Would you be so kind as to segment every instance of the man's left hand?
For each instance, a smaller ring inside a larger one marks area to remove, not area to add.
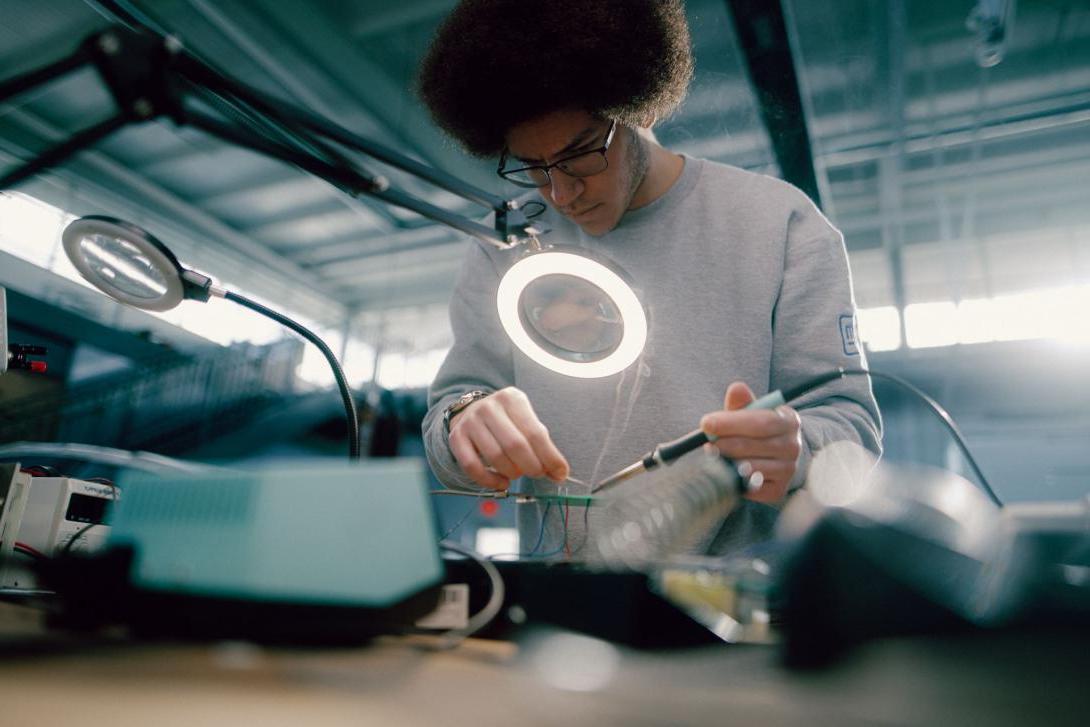
[[[705,433],[719,437],[713,445],[724,455],[735,461],[740,473],[753,489],[746,495],[749,499],[764,503],[778,503],[786,496],[788,486],[796,472],[798,458],[801,451],[801,436],[800,417],[795,410],[787,406],[781,406],[774,410],[744,410],[756,397],[745,383],[735,382],[729,386],[725,397],[724,410],[706,414],[701,421],[701,428]]]

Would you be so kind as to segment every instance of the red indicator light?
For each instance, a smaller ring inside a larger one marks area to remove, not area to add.
[[[480,511],[483,516],[490,518],[496,516],[499,511],[499,504],[493,500],[483,500],[480,504]]]

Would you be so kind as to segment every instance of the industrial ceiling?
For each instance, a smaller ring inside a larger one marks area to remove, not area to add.
[[[794,72],[801,101],[797,126],[811,158],[794,160],[813,171],[822,208],[845,233],[861,307],[991,294],[1090,278],[1090,88],[1090,5],[1080,0],[922,2],[863,0],[784,0],[782,13],[788,52],[782,72]],[[76,213],[112,213],[145,224],[173,244],[190,264],[333,328],[395,308],[438,311],[449,295],[468,238],[408,213],[365,198],[353,198],[298,170],[161,120],[123,130],[22,190]],[[111,24],[109,5],[138,14],[226,73],[497,194],[515,197],[486,163],[467,158],[436,130],[412,90],[416,64],[452,0],[309,0],[147,0],[107,3],[78,0],[0,0],[0,80],[66,55],[88,34]],[[721,0],[688,0],[697,72],[689,97],[678,113],[655,128],[661,142],[678,151],[780,176],[784,147],[768,136],[778,99],[762,96],[754,64],[765,32],[762,3]],[[92,71],[85,71],[0,107],[0,169],[111,113],[112,99]],[[999,64],[986,67],[977,60],[984,50],[966,22],[975,8],[998,8],[1006,35]],[[438,205],[477,219],[485,210],[376,164],[397,185]]]

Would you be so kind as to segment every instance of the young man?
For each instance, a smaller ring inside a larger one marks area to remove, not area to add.
[[[464,0],[441,26],[421,69],[420,92],[438,124],[475,155],[501,158],[500,176],[535,187],[547,205],[545,242],[585,247],[619,264],[632,278],[651,314],[647,345],[641,358],[622,373],[599,379],[575,379],[556,374],[531,361],[508,342],[495,311],[496,283],[517,256],[472,244],[450,306],[455,342],[432,387],[423,431],[429,460],[439,479],[450,486],[504,489],[517,477],[597,481],[639,458],[657,442],[672,439],[698,426],[719,437],[716,445],[750,479],[752,502],[776,504],[803,481],[812,453],[832,441],[850,440],[879,451],[879,415],[866,377],[841,378],[776,411],[738,411],[761,393],[791,386],[831,369],[866,365],[851,333],[854,304],[842,237],[803,194],[786,183],[728,166],[674,154],[655,142],[648,129],[680,104],[693,71],[684,9],[678,0]],[[552,550],[558,540],[586,542],[582,515],[540,525],[544,511],[519,513],[524,549]]]

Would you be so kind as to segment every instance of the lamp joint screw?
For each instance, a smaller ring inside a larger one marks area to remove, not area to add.
[[[519,204],[517,200],[506,200],[505,205],[506,209],[511,210],[515,210],[519,208]]]

